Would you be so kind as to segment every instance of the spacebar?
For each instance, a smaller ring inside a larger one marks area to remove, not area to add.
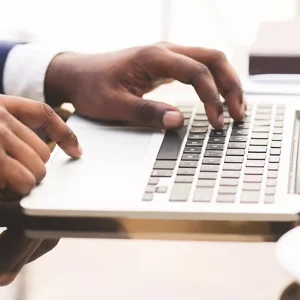
[[[183,140],[187,131],[187,127],[183,127],[176,131],[166,131],[162,144],[157,157],[157,160],[177,160],[181,146]]]

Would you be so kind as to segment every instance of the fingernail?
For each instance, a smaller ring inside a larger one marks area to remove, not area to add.
[[[164,127],[169,128],[178,128],[182,126],[183,124],[183,117],[181,113],[177,111],[168,111],[164,114],[163,119],[163,123]]]
[[[79,143],[78,146],[78,150],[81,156],[83,153],[83,151],[81,146],[80,145]]]
[[[218,118],[218,122],[220,127],[222,128],[224,125],[224,118],[223,114],[220,114]]]

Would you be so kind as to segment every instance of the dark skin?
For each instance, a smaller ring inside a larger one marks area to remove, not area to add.
[[[183,117],[178,109],[167,104],[142,99],[143,95],[162,84],[174,79],[186,84],[191,84],[204,104],[210,123],[216,128],[221,128],[224,122],[222,112],[222,107],[219,93],[224,97],[228,105],[231,117],[237,121],[242,120],[245,114],[246,105],[239,79],[223,54],[219,51],[201,48],[180,46],[166,43],[160,43],[150,46],[136,47],[112,53],[89,55],[83,55],[68,53],[59,55],[52,61],[47,72],[45,84],[46,99],[50,105],[55,106],[67,101],[73,103],[78,113],[84,116],[95,119],[117,121],[128,121],[143,125],[167,129],[176,129],[183,125]]]

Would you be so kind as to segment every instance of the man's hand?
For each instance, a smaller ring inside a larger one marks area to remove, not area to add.
[[[44,178],[46,171],[45,164],[48,160],[50,156],[50,148],[30,129],[37,130],[42,130],[64,150],[70,156],[76,158],[80,157],[82,152],[75,135],[51,108],[47,104],[41,103],[35,101],[16,97],[0,96],[0,196],[0,201],[8,201],[7,196],[12,192],[18,195],[25,195],[29,193],[34,186]]]
[[[53,59],[47,71],[45,83],[45,92],[47,101],[52,105],[68,102],[72,102],[78,113],[91,118],[103,120],[126,121],[134,122],[142,125],[172,129],[182,126],[183,122],[183,117],[178,109],[164,103],[149,101],[142,99],[143,95],[161,84],[174,79],[186,84],[191,84],[204,104],[210,123],[216,128],[221,128],[224,122],[222,106],[219,93],[224,97],[228,105],[230,115],[235,120],[242,120],[245,114],[246,106],[240,82],[232,67],[221,52],[202,48],[186,47],[164,43],[160,43],[151,46],[137,47],[113,53],[90,55],[80,55],[68,53],[62,54]]]

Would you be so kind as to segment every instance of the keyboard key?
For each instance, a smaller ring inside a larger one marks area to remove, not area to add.
[[[266,195],[264,199],[264,203],[269,204],[273,204],[275,202],[275,198],[274,195]]]
[[[208,128],[209,122],[207,121],[194,121],[192,125],[194,127],[203,127],[205,129],[206,129],[205,133],[207,130],[207,126]]]
[[[176,176],[175,181],[175,183],[192,183],[194,178],[193,176]]]
[[[245,152],[245,150],[243,149],[228,149],[226,153],[227,156],[244,156]]]
[[[225,143],[225,137],[210,137],[208,141],[209,143],[214,144],[221,144]]]
[[[249,131],[247,130],[249,129],[232,129],[231,136],[247,136]]]
[[[200,155],[198,154],[183,154],[181,160],[184,161],[199,161]]]
[[[226,137],[227,132],[223,130],[212,130],[210,134],[210,137]]]
[[[198,180],[197,185],[197,187],[214,187],[216,184],[217,183],[213,180]]]
[[[193,198],[193,201],[198,202],[210,202],[212,200],[213,190],[214,189],[202,188],[196,188]]]
[[[188,119],[184,119],[184,123],[183,126],[186,127],[189,125],[190,120]]]
[[[235,195],[223,194],[219,194],[217,197],[216,201],[219,203],[234,203],[235,201],[235,197],[236,197]]]
[[[284,115],[276,115],[275,120],[276,121],[284,121]]]
[[[281,148],[282,147],[282,143],[277,141],[272,141],[271,144],[271,148]]]
[[[147,193],[145,193],[142,200],[145,201],[152,201],[153,199],[153,194]]]
[[[183,112],[183,115],[184,119],[190,119],[192,115],[192,113],[190,112]]]
[[[264,171],[264,168],[259,168],[257,167],[253,168],[247,167],[245,170],[245,174],[248,175],[263,175]]]
[[[156,189],[156,186],[152,185],[150,185],[146,187],[145,192],[146,193],[154,193]]]
[[[166,193],[168,190],[168,186],[160,186],[156,188],[156,193]]]
[[[202,148],[200,147],[185,147],[184,152],[185,153],[191,153],[200,154],[202,150]]]
[[[190,133],[188,136],[188,140],[204,140],[206,136],[205,134],[198,134]]]
[[[273,130],[273,134],[282,134],[283,133],[283,129],[281,128],[274,128]]]
[[[282,135],[280,134],[273,134],[272,137],[272,141],[282,141]]]
[[[276,156],[281,154],[281,149],[277,148],[274,148],[270,150],[270,155],[276,155]]]
[[[207,128],[199,127],[193,127],[190,129],[190,133],[195,134],[206,134],[207,130]]]
[[[157,159],[158,160],[177,160],[180,151],[181,145],[186,133],[187,129],[183,126],[182,128],[176,131],[166,131],[165,135],[158,154]]]
[[[276,128],[283,128],[284,124],[284,122],[282,121],[275,121],[274,126]]]
[[[268,195],[275,195],[276,190],[275,187],[267,187],[265,190],[265,194]]]
[[[246,144],[244,143],[236,143],[232,142],[228,144],[228,149],[244,149],[246,148]]]
[[[254,126],[270,126],[271,122],[270,120],[257,120],[254,122]]]
[[[155,177],[150,177],[148,181],[148,185],[157,185],[159,182],[159,178]]]
[[[196,171],[196,169],[194,168],[179,168],[177,172],[177,175],[195,175]]]
[[[244,191],[241,196],[240,202],[243,203],[258,203],[259,201],[259,194],[260,196],[259,192],[245,191]]]
[[[190,193],[191,188],[191,184],[185,183],[175,183],[173,186],[170,196],[170,201],[176,201],[183,202],[187,201]]]
[[[269,163],[268,168],[268,170],[277,171],[278,171],[279,167],[279,164],[277,163]]]
[[[251,139],[268,139],[269,135],[269,133],[267,133],[255,132],[251,134]]]
[[[186,142],[186,146],[189,147],[202,147],[203,145],[203,140],[189,140]]]
[[[223,168],[223,170],[230,171],[241,171],[242,167],[242,165],[241,164],[233,163],[224,163]]]
[[[210,158],[206,157],[204,158],[203,159],[202,164],[218,165],[222,164],[221,163],[221,159],[219,158]]]
[[[188,112],[192,112],[193,110],[193,106],[178,106],[178,109],[183,113]]]
[[[207,150],[223,150],[224,146],[224,144],[207,144],[206,149]]]
[[[219,190],[218,191],[219,194],[236,194],[237,192],[237,187],[235,186],[220,186]]]
[[[194,121],[207,121],[207,117],[204,113],[204,115],[200,115],[196,114],[195,118],[194,116]]]
[[[256,114],[255,119],[256,120],[269,120],[271,117],[271,113],[267,113],[269,114]]]
[[[249,153],[247,157],[248,160],[265,160],[266,156],[266,154],[264,153]]]
[[[271,187],[275,187],[277,184],[277,179],[267,179],[266,184],[266,186]]]
[[[225,159],[225,163],[242,163],[244,158],[243,156],[226,156]]]
[[[269,158],[269,162],[272,163],[279,163],[280,159],[280,156],[270,156]]]
[[[182,168],[197,168],[198,162],[196,161],[181,161],[179,167]]]
[[[265,163],[265,161],[261,160],[248,160],[246,163],[246,167],[264,167]]]
[[[266,139],[251,139],[250,144],[250,146],[267,146],[268,144],[268,140]]]
[[[239,178],[240,176],[240,172],[236,171],[223,171],[222,174],[222,178]]]
[[[159,160],[161,161],[156,161],[154,165],[153,169],[165,169],[172,170],[174,169],[176,165],[176,161],[167,161]]]
[[[252,182],[261,183],[262,181],[262,176],[260,175],[245,175],[243,181],[245,182],[254,183]]]
[[[252,130],[253,133],[257,132],[260,133],[269,133],[270,129],[270,127],[266,126],[254,126]]]
[[[250,125],[249,127],[249,123],[233,123],[233,128],[240,129],[249,129]]]
[[[247,140],[247,136],[231,136],[230,138],[230,142],[246,142]]]
[[[278,171],[268,171],[267,174],[267,178],[269,178],[276,179],[278,176]]]
[[[266,153],[267,151],[267,147],[265,146],[250,146],[248,152],[251,153]]]
[[[261,184],[259,183],[248,183],[247,182],[243,183],[243,185],[242,190],[245,191],[260,191],[261,189]]]
[[[222,151],[218,151],[206,150],[206,152],[204,154],[205,157],[220,157],[218,158],[222,157],[222,153],[223,153]]]
[[[202,165],[200,169],[201,172],[218,172],[219,170],[219,165]]]
[[[228,178],[221,178],[220,182],[220,186],[238,186],[239,181],[238,179]]]
[[[160,169],[162,170],[153,170],[151,174],[152,177],[171,177],[173,173],[173,170],[166,170]]]
[[[215,180],[217,178],[217,174],[219,173],[215,172],[200,172],[198,178],[200,179]]]

